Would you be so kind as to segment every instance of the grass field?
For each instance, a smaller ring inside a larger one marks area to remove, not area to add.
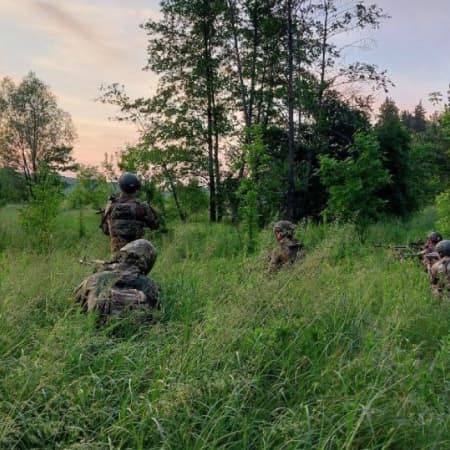
[[[153,324],[143,325],[133,319],[117,321],[99,330],[93,317],[82,315],[73,301],[73,290],[91,269],[78,263],[79,258],[105,258],[108,254],[108,242],[98,229],[94,212],[84,211],[81,239],[78,212],[66,212],[60,216],[51,247],[46,253],[35,253],[18,225],[16,207],[4,207],[0,213],[0,449],[446,449],[450,449],[450,308],[433,300],[425,272],[413,261],[399,262],[385,249],[372,246],[375,242],[402,243],[424,237],[433,227],[435,217],[430,210],[405,223],[388,222],[371,227],[364,243],[356,240],[351,226],[301,224],[297,234],[309,249],[307,259],[271,277],[264,272],[265,258],[274,242],[270,231],[261,232],[258,253],[249,257],[243,252],[239,231],[229,225],[197,222],[174,225],[167,235],[152,237],[161,252],[151,276],[161,285],[163,309]]]

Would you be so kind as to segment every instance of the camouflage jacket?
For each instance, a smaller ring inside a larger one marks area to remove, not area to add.
[[[130,194],[121,193],[118,197],[111,197],[106,206],[101,225],[104,232],[112,237],[115,236],[123,238],[128,242],[144,237],[144,228],[157,229],[159,225],[156,212],[150,205]]]
[[[433,293],[436,297],[441,298],[446,294],[448,295],[450,291],[450,257],[444,257],[433,264],[430,270],[430,279],[432,286]]]
[[[436,251],[435,249],[435,245],[427,245],[423,250],[418,253],[418,257],[422,262],[426,271],[430,273],[431,269],[434,264],[440,260],[440,256],[439,255]]]
[[[269,271],[275,271],[282,267],[283,265],[288,264],[292,264],[298,259],[305,256],[304,248],[302,243],[296,239],[292,239],[285,237],[279,241],[279,247],[273,250],[270,257],[269,267]]]
[[[76,301],[80,303],[84,311],[99,311],[101,316],[124,316],[128,310],[150,310],[159,306],[159,291],[157,286],[153,281],[142,274],[136,266],[120,263],[105,263],[99,267],[98,271],[91,275],[80,284],[77,289],[75,295]]]

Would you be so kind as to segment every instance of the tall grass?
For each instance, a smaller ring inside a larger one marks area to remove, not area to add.
[[[73,303],[72,290],[91,270],[76,263],[80,257],[105,258],[109,252],[106,239],[97,229],[95,216],[86,212],[85,237],[79,240],[77,214],[69,212],[60,217],[53,247],[47,254],[34,254],[27,246],[27,240],[14,225],[14,209],[0,210],[4,244],[0,256],[0,448],[85,449],[433,449],[450,448],[449,405],[450,334],[448,305],[433,301],[424,271],[412,262],[399,263],[385,249],[372,247],[371,243],[385,241],[398,243],[417,239],[433,228],[433,216],[427,212],[408,223],[390,222],[371,227],[364,244],[355,240],[352,226],[301,224],[298,235],[308,246],[307,259],[273,276],[265,272],[266,255],[274,244],[271,232],[261,233],[259,254],[245,257],[239,232],[230,226],[193,223],[177,226],[167,235],[154,237],[161,254],[151,275],[162,287],[163,310],[157,321],[144,326],[131,318],[99,329],[93,317],[83,315]]]

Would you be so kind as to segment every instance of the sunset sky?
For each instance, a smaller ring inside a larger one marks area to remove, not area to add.
[[[126,143],[134,141],[136,134],[132,125],[109,121],[108,117],[114,114],[114,108],[95,102],[101,85],[116,82],[123,83],[132,97],[150,95],[156,87],[156,76],[141,70],[146,61],[146,35],[138,26],[148,18],[158,16],[159,0],[0,0],[0,77],[8,76],[18,81],[31,70],[47,83],[58,98],[60,106],[71,114],[79,136],[75,144],[75,157],[79,162],[97,164],[103,160],[105,152],[113,153],[123,148]],[[393,17],[384,22],[378,31],[363,34],[369,38],[369,48],[348,50],[347,61],[359,60],[376,64],[386,70],[396,85],[389,94],[402,109],[412,109],[421,100],[430,113],[432,108],[427,101],[428,93],[437,90],[445,92],[450,81],[450,57],[448,53],[450,38],[450,0],[380,0],[375,2]],[[380,93],[377,101],[382,102],[385,95]]]

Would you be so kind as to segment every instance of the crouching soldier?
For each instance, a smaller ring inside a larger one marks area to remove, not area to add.
[[[111,252],[114,257],[117,251],[129,242],[142,238],[144,235],[144,228],[157,229],[159,225],[156,213],[152,207],[135,196],[141,187],[140,179],[133,173],[127,173],[121,175],[119,179],[119,185],[122,192],[118,197],[110,197],[102,218],[101,227],[104,233],[110,236]]]
[[[441,240],[436,246],[436,250],[441,259],[433,264],[430,270],[430,279],[432,286],[433,294],[441,300],[448,296],[450,289],[450,240]]]
[[[147,312],[159,307],[159,291],[157,285],[146,276],[151,270],[156,260],[157,253],[155,247],[148,241],[144,239],[139,239],[128,244],[121,248],[114,261],[99,265],[97,271],[82,282],[76,290],[76,300],[86,312],[98,311],[102,319],[112,316],[124,317],[129,311],[136,310]]]
[[[284,220],[282,221],[276,222],[273,228],[276,238],[279,244],[278,248],[274,249],[271,254],[270,258],[268,271],[273,272],[287,264],[293,264],[298,259],[305,255],[303,244],[298,240],[294,238],[295,230],[295,225],[289,221]]]
[[[417,254],[419,258],[420,258],[423,264],[426,271],[430,273],[432,265],[439,261],[440,257],[437,251],[436,252],[436,247],[438,243],[442,241],[442,237],[439,232],[433,231],[427,236],[427,240],[423,250]]]

